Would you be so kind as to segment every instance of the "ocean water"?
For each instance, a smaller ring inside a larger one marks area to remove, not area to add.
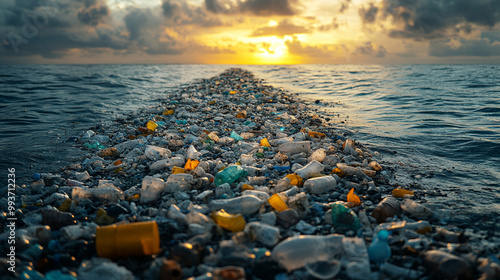
[[[78,162],[83,153],[66,141],[71,136],[80,135],[90,127],[113,120],[119,115],[131,113],[140,108],[154,104],[166,98],[169,92],[196,79],[211,77],[231,67],[244,67],[271,84],[299,94],[314,105],[319,111],[332,119],[332,124],[349,137],[359,141],[372,150],[380,153],[382,162],[392,162],[398,169],[395,183],[405,186],[416,184],[424,186],[428,193],[424,198],[434,203],[442,203],[443,207],[455,210],[452,218],[462,223],[475,222],[498,228],[500,208],[500,81],[500,65],[304,65],[280,66],[175,65],[0,65],[0,126],[2,154],[0,165],[2,177],[6,179],[6,168],[15,167],[18,183],[29,183],[32,173],[53,171],[72,162]]]

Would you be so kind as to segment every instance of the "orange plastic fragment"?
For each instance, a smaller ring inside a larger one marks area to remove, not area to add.
[[[216,101],[214,100],[210,101],[208,101],[210,102],[207,104],[212,105],[216,104]]]
[[[412,196],[414,195],[414,191],[412,191],[404,189],[393,189],[392,194],[393,197],[400,198],[407,196]]]
[[[241,214],[231,214],[227,213],[224,209],[221,209],[210,214],[210,218],[217,224],[223,228],[230,231],[234,232],[238,232],[243,230],[244,229],[246,224],[245,220]]]
[[[296,186],[302,186],[303,184],[303,179],[298,175],[294,173],[292,174],[290,174],[286,175],[286,179],[287,177],[290,181],[290,184]]]
[[[186,169],[184,168],[179,167],[175,166],[172,169],[172,174],[186,173]]]
[[[232,95],[236,94],[236,91],[230,91],[229,93]]]
[[[426,235],[424,234],[429,233],[433,230],[432,229],[431,227],[426,227],[419,229],[414,232],[416,232],[420,234]]]
[[[130,202],[131,201],[138,201],[140,198],[140,194],[135,194],[131,196],[126,199],[126,200]]]
[[[247,118],[246,117],[246,112],[239,112],[238,114],[237,112],[236,118],[243,119]]]
[[[332,170],[332,174],[335,174],[339,176],[340,177],[344,177],[346,175],[345,172],[338,167],[336,167],[336,168]]]
[[[288,207],[287,205],[279,195],[280,194],[274,193],[268,200],[269,203],[276,211],[281,212],[287,209],[288,209]]]
[[[241,188],[242,191],[247,190],[253,190],[256,189],[252,186],[248,184],[243,184]]]
[[[188,159],[188,161],[186,163],[184,169],[185,167],[186,171],[188,171],[192,170],[196,168],[200,162],[198,160],[194,160]]]
[[[168,110],[167,110],[163,112],[163,115],[170,115],[174,114],[174,110],[172,109]]]
[[[308,133],[309,137],[317,138],[321,138],[326,137],[326,134],[319,132],[309,131]]]
[[[267,138],[263,138],[260,142],[260,145],[264,147],[271,147],[271,146]]]
[[[120,159],[116,160],[113,164],[115,166],[117,166],[123,163],[124,162]]]
[[[347,195],[347,201],[350,202],[354,203],[355,206],[357,206],[361,204],[361,202],[360,197],[355,194],[354,193],[354,188],[351,188],[351,189]]]
[[[148,129],[152,131],[154,131],[158,126],[158,124],[153,121],[149,120],[146,125],[147,129]]]

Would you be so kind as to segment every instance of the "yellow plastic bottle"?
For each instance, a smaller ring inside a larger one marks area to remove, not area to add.
[[[210,214],[210,216],[214,222],[220,226],[225,229],[233,232],[237,232],[242,231],[245,227],[246,223],[245,220],[241,214],[231,214],[227,213],[224,209],[220,209],[222,210],[215,211]]]
[[[281,212],[287,209],[288,209],[288,207],[284,200],[279,196],[281,195],[274,193],[268,200],[269,203],[276,211]]]
[[[133,256],[152,255],[160,252],[160,243],[158,226],[155,221],[148,221],[144,222],[140,222],[123,224],[116,224],[98,227],[96,233],[96,240],[95,238],[97,252],[99,256],[111,259],[123,258]]]

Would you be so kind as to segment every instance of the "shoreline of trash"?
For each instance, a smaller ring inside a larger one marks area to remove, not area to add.
[[[14,212],[17,219],[15,273],[9,272],[12,279],[90,279],[98,277],[113,279],[290,279],[437,279],[496,279],[500,274],[498,243],[492,248],[475,248],[482,241],[441,220],[451,211],[419,202],[419,190],[404,189],[389,183],[392,173],[390,166],[377,162],[377,155],[351,139],[347,139],[295,95],[265,84],[246,70],[229,69],[217,76],[197,81],[168,96],[168,100],[134,115],[120,117],[113,123],[96,127],[73,140],[90,152],[81,163],[69,165],[57,173],[35,174],[33,183],[15,189],[16,200],[21,206]],[[1,221],[4,229],[8,225],[7,204],[4,200]],[[9,251],[7,231],[0,235],[3,250]],[[11,265],[8,257],[1,262],[4,269]]]

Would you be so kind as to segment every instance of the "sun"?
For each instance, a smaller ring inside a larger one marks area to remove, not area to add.
[[[258,63],[267,64],[279,64],[288,63],[287,58],[288,53],[288,49],[285,43],[285,40],[272,36],[270,37],[267,37],[263,40],[258,43],[258,48],[255,54]]]

